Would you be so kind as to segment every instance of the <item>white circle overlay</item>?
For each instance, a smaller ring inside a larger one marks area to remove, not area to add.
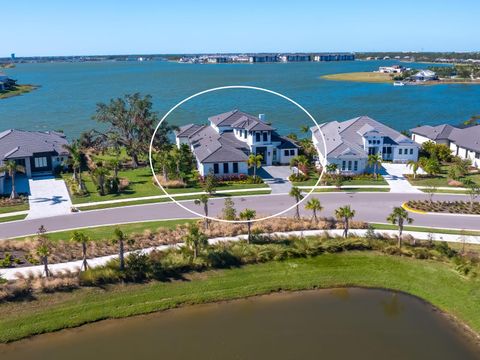
[[[322,171],[316,183],[306,195],[305,197],[285,210],[279,212],[262,218],[257,218],[249,220],[228,220],[204,215],[189,208],[177,201],[166,191],[157,178],[153,164],[152,157],[152,152],[154,140],[157,132],[159,128],[169,115],[185,103],[201,95],[213,92],[230,89],[244,89],[260,91],[272,94],[284,99],[293,104],[304,112],[315,124],[322,138],[324,146],[324,154],[326,154],[326,143],[324,135],[319,125],[313,116],[301,105],[297,102],[283,94],[265,88],[243,85],[230,85],[207,89],[194,94],[182,100],[170,109],[162,118],[156,127],[150,142],[149,151],[149,160],[152,173],[157,184],[162,190],[168,198],[178,206],[195,215],[202,218],[217,221],[229,223],[239,223],[256,222],[265,220],[279,216],[293,209],[307,199],[313,192],[320,182],[324,175],[326,166],[322,166]],[[326,158],[317,152],[319,157]],[[322,163],[326,164],[326,160]]]

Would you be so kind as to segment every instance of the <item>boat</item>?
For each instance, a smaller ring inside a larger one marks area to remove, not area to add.
[[[392,84],[395,86],[403,86],[406,84],[401,81],[396,81]]]

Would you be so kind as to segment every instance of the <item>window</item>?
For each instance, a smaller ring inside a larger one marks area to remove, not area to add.
[[[358,171],[358,161],[354,161],[354,169],[352,170],[357,171]]]
[[[219,164],[215,163],[214,166],[214,174],[218,174],[219,172]]]
[[[289,150],[284,150],[284,156],[289,156]]]
[[[233,173],[238,173],[238,163],[234,162],[233,165]]]
[[[18,165],[25,167],[26,163],[25,164],[25,159],[16,159],[15,162]]]
[[[223,172],[224,174],[228,174],[229,172],[229,164],[227,163],[223,163]]]
[[[399,155],[402,155],[403,149],[401,148],[399,148]]]
[[[413,155],[413,148],[411,148],[410,151],[410,155]]]
[[[244,130],[244,137],[246,140],[247,136],[247,130]]]
[[[256,142],[260,142],[260,133],[258,132],[255,133],[256,137]]]
[[[342,161],[342,171],[346,170],[346,161]]]
[[[348,161],[348,169],[349,171],[352,170],[352,161]]]
[[[295,150],[291,149],[293,150],[290,150],[290,156],[294,156],[295,154]]]
[[[42,168],[47,167],[47,158],[45,157],[38,157],[34,158],[34,163],[36,168]]]
[[[268,141],[268,134],[269,133],[265,132],[263,134],[263,141],[266,142]]]

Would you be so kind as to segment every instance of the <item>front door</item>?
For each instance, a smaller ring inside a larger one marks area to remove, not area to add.
[[[265,147],[256,147],[255,152],[256,150],[256,155],[261,155],[262,157],[262,162],[261,160],[262,165],[265,165],[267,162],[267,148]]]

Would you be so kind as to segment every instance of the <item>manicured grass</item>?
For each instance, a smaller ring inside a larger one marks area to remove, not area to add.
[[[38,88],[37,86],[31,85],[18,85],[12,90],[4,91],[0,91],[0,99],[4,99],[15,96],[22,95],[22,94],[30,92]]]
[[[461,276],[448,265],[440,262],[384,255],[374,252],[349,252],[334,254],[325,254],[317,257],[274,262],[237,268],[196,273],[186,277],[191,281],[156,282],[132,285],[115,285],[102,288],[84,288],[68,293],[42,294],[34,301],[5,303],[0,305],[0,342],[7,342],[33,335],[81,325],[87,323],[109,318],[119,318],[163,310],[184,305],[227,300],[286,290],[290,291],[319,288],[359,286],[366,287],[384,288],[406,292],[422,298],[444,311],[448,312],[467,324],[476,331],[480,331],[480,283],[478,279],[472,279]]]
[[[0,218],[0,223],[13,221],[22,220],[26,218],[27,214],[23,214],[25,215],[18,215],[3,217]]]
[[[448,172],[449,166],[444,164],[441,168],[441,173],[433,177],[429,177],[418,175],[414,180],[413,177],[408,179],[410,183],[415,186],[428,186],[432,185],[438,187],[449,187],[448,182]],[[480,185],[480,172],[475,174],[469,174],[464,178],[459,181],[467,179],[471,180]]]
[[[136,205],[156,203],[171,202],[170,198],[161,198],[157,199],[149,199],[134,201],[113,203],[109,204],[99,204],[90,206],[80,207],[79,210],[84,211],[103,209],[119,207]],[[271,190],[269,188],[268,190],[252,191],[254,192],[248,191],[243,192],[243,191],[232,193],[224,193],[218,192],[212,197],[236,197],[252,195],[259,195],[270,194]],[[190,200],[197,199],[200,195],[192,195],[188,196],[175,197],[179,201],[186,200]]]
[[[455,194],[464,195],[469,193],[465,190],[444,190],[440,189],[439,191],[438,188],[435,192],[435,193],[444,194]],[[426,192],[425,189],[419,189],[423,192]]]
[[[11,212],[24,211],[29,210],[29,206],[28,201],[25,201],[24,203],[16,205],[8,206],[0,206],[0,214],[10,213]]]
[[[140,168],[121,171],[119,173],[119,177],[129,179],[129,185],[127,189],[117,194],[108,194],[103,196],[99,195],[89,173],[83,172],[83,178],[88,194],[87,196],[73,196],[71,201],[75,204],[113,200],[160,195],[164,195],[164,192],[155,184],[149,167],[138,167]],[[226,190],[268,187],[266,184],[240,184],[235,183],[219,186],[216,191]],[[196,192],[204,191],[200,186],[174,189],[168,189],[168,193],[172,194]],[[62,177],[71,177],[71,174],[63,174]]]
[[[388,185],[388,184],[380,174],[377,180],[361,179],[357,179],[349,180],[342,182],[342,185]],[[296,186],[315,186],[316,183],[318,179],[318,177],[314,178],[312,176],[312,178],[306,181],[302,182],[294,182],[293,185]]]
[[[480,236],[480,231],[466,231],[447,229],[433,228],[413,226],[405,226],[404,229],[406,231],[412,231],[432,233],[450,234],[457,235],[463,235]],[[386,224],[370,223],[374,228],[378,230],[398,230],[398,226],[394,225]]]
[[[323,79],[341,81],[361,82],[376,83],[393,83],[393,80],[390,74],[381,73],[373,72],[354,72],[352,73],[345,73],[325,75],[321,77]]]
[[[325,188],[321,189],[315,189],[314,192],[389,192],[391,188],[339,188],[341,189],[335,188]],[[308,191],[308,189],[305,190]]]
[[[142,233],[146,230],[157,231],[159,228],[172,229],[178,225],[192,223],[198,221],[198,219],[180,219],[178,220],[166,220],[126,224],[111,226],[104,226],[80,229],[82,232],[89,236],[92,241],[104,240],[109,239],[113,239],[113,233],[115,228],[119,228],[127,235],[135,233]],[[73,234],[74,230],[67,230],[69,231],[53,232],[48,234],[49,239],[53,241],[70,241]],[[25,239],[28,237],[15,238],[20,241]]]

